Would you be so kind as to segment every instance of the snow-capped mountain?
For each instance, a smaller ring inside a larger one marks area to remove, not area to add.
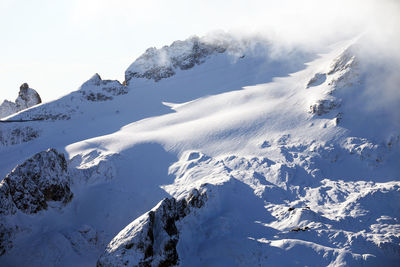
[[[386,59],[375,53],[373,58],[365,51],[367,39],[359,38],[335,44],[323,51],[311,52],[300,49],[277,48],[274,44],[259,37],[238,38],[225,34],[177,41],[160,49],[150,48],[127,68],[124,82],[103,80],[97,73],[77,90],[57,100],[34,107],[7,118],[21,122],[0,123],[0,174],[3,179],[0,185],[0,265],[9,266],[326,266],[396,266],[400,260],[400,130],[398,93],[388,98],[390,76],[400,70],[397,63],[388,65]]]

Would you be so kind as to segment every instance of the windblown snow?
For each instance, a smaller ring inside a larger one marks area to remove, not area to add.
[[[0,266],[320,266],[397,266],[400,261],[400,128],[398,95],[384,107],[373,104],[385,101],[388,83],[382,81],[371,94],[371,77],[383,78],[400,69],[388,69],[385,59],[375,54],[373,60],[362,47],[368,46],[365,39],[359,38],[335,44],[317,53],[295,49],[283,49],[277,54],[275,45],[261,38],[237,38],[227,35],[213,35],[200,38],[193,37],[159,49],[150,48],[127,69],[125,82],[103,80],[97,73],[76,91],[57,100],[33,107],[6,119],[25,121],[0,123],[0,224]]]

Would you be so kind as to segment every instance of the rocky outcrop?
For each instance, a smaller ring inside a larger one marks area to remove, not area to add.
[[[29,89],[29,84],[25,83],[20,86],[20,90],[17,99],[13,102],[6,100],[0,105],[0,118],[8,116],[20,111],[41,103],[42,101],[39,95],[34,89],[30,88]]]
[[[64,156],[53,149],[41,152],[19,165],[2,180],[0,184],[0,255],[4,254],[13,247],[13,240],[20,227],[10,218],[19,211],[26,214],[33,214],[48,207],[48,201],[54,201],[64,204],[70,201],[72,197],[72,193],[70,190],[70,181],[67,170],[67,164]]]
[[[329,83],[334,89],[341,88],[349,87],[358,82],[358,68],[359,63],[355,54],[353,50],[356,49],[352,46],[347,49],[341,54],[337,57],[331,65],[330,69],[327,74],[333,76]]]
[[[102,80],[99,74],[96,73],[94,76],[82,85],[79,91],[85,99],[93,102],[102,101],[112,100],[114,96],[123,95],[128,93],[126,86],[122,85],[119,81],[113,80]]]
[[[354,48],[355,47],[351,46],[345,50],[333,61],[327,74],[330,75],[340,72],[346,71],[350,69],[355,67],[357,65],[357,61],[353,51]]]
[[[324,73],[316,73],[309,81],[306,88],[311,88],[309,87],[317,86],[322,84],[326,81],[327,75]]]
[[[328,99],[321,99],[323,100],[318,100],[315,104],[311,105],[310,106],[310,112],[319,116],[329,113],[331,110],[336,108],[340,106],[340,102],[334,100]]]
[[[33,128],[34,127],[26,126],[12,125],[10,126],[5,126],[0,129],[0,145],[6,146],[19,144],[21,143],[28,142],[35,139],[39,137],[39,132],[38,130]]]
[[[207,196],[205,192],[201,193],[198,190],[194,189],[188,198],[180,200],[173,198],[167,198],[163,200],[154,208],[134,221],[119,233],[110,243],[103,254],[97,262],[97,267],[114,266],[173,266],[179,264],[179,255],[176,248],[179,238],[179,231],[176,223],[184,218],[194,210],[204,206]]]
[[[357,82],[358,74],[358,61],[355,55],[354,47],[350,46],[342,52],[334,59],[325,73],[317,73],[308,81],[306,88],[316,87],[320,85],[327,84],[323,96],[310,105],[310,113],[320,116],[328,113],[332,110],[340,107],[342,103],[341,93],[346,87],[347,89]],[[335,121],[336,125],[342,118],[342,114],[340,113],[339,117],[336,117]]]
[[[147,49],[145,53],[138,58],[127,70],[125,74],[126,83],[129,83],[134,78],[144,78],[156,81],[173,76],[179,68],[181,70],[186,70],[203,63],[208,56],[215,53],[224,53],[227,49],[226,44],[214,44],[203,40],[198,37],[193,37],[183,41],[175,41],[169,46],[165,46],[160,49],[152,48]]]
[[[28,108],[41,103],[42,101],[39,95],[34,89],[30,88],[29,89],[29,84],[25,83],[20,86],[20,90],[18,96],[18,97],[15,102],[19,108],[24,109]]]
[[[4,254],[13,247],[13,240],[16,234],[19,230],[19,226],[13,216],[19,212],[26,214],[34,214],[49,207],[49,201],[61,203],[63,205],[67,203],[71,200],[73,195],[70,189],[70,179],[67,169],[67,162],[63,154],[58,153],[55,149],[50,149],[37,154],[12,170],[0,183],[0,256]]]
[[[32,214],[47,209],[49,200],[62,203],[67,203],[71,200],[73,195],[70,189],[70,179],[67,168],[67,163],[64,155],[59,153],[54,149],[50,149],[37,154],[12,170],[0,183],[0,215],[6,215],[15,214],[17,210],[27,214]]]

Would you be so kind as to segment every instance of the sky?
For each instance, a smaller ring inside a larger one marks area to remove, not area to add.
[[[123,82],[125,69],[149,47],[160,47],[171,43],[176,40],[185,39],[193,35],[201,36],[213,31],[220,30],[234,32],[240,34],[261,33],[276,42],[286,46],[302,46],[314,50],[329,43],[353,36],[367,30],[372,31],[375,39],[379,41],[382,48],[387,51],[387,41],[391,40],[391,49],[395,50],[399,36],[400,0],[338,0],[334,1],[314,0],[204,0],[200,1],[178,0],[148,0],[144,1],[130,0],[0,0],[0,102],[4,99],[12,100],[16,98],[20,85],[25,82],[38,91],[44,101],[50,101],[78,89],[80,85],[95,73],[99,73],[103,79],[117,79]]]

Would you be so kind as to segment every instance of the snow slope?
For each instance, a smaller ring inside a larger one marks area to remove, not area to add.
[[[103,80],[96,74],[77,91],[50,103],[46,103],[15,115],[10,119],[36,120],[32,122],[1,124],[0,175],[4,178],[17,164],[21,164],[38,152],[53,148],[66,155],[70,190],[74,196],[67,203],[50,205],[30,216],[18,211],[0,216],[3,233],[9,233],[0,264],[10,266],[114,266],[146,264],[152,266],[291,266],[295,265],[324,266],[396,266],[400,259],[400,127],[398,94],[387,99],[388,83],[370,83],[373,76],[383,80],[399,70],[397,62],[388,66],[385,58],[365,54],[365,40],[359,38],[336,44],[319,54],[296,50],[277,51],[274,45],[260,38],[239,39],[226,35],[193,37],[160,49],[149,49],[128,68],[125,83]],[[201,196],[201,205],[190,204],[194,193]],[[23,138],[29,131],[34,132],[32,138]],[[13,131],[21,132],[18,139]]]

